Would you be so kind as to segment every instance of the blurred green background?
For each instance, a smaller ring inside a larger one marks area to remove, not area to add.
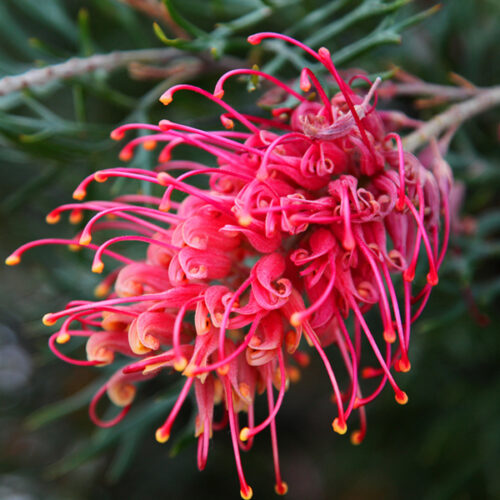
[[[180,50],[171,62],[141,62],[112,71],[99,70],[0,96],[0,195],[1,255],[6,256],[26,241],[44,237],[71,237],[76,229],[65,222],[55,226],[44,225],[45,215],[58,204],[71,201],[71,192],[82,178],[97,169],[118,166],[119,146],[108,139],[111,128],[129,121],[154,122],[163,117],[203,127],[217,126],[216,107],[182,93],[167,110],[156,100],[164,89],[182,79],[210,89],[224,68],[256,62],[286,79],[297,75],[293,53],[278,45],[255,49],[244,42],[247,35],[261,30],[285,31],[315,46],[328,45],[342,68],[361,67],[374,74],[388,71],[394,64],[432,83],[448,84],[451,71],[482,87],[500,84],[500,5],[497,0],[443,1],[440,11],[427,15],[435,2],[372,0],[172,0],[191,41],[169,41]],[[332,410],[327,379],[318,363],[313,363],[288,393],[277,420],[284,479],[290,484],[289,499],[500,499],[500,339],[499,335],[500,253],[500,187],[499,109],[482,114],[459,129],[447,158],[466,188],[462,215],[464,231],[454,234],[438,287],[412,333],[412,371],[400,379],[411,400],[405,408],[396,405],[387,390],[368,410],[368,436],[360,448],[330,430]],[[86,406],[102,374],[98,369],[72,367],[54,358],[46,346],[49,331],[39,319],[74,298],[90,299],[97,279],[90,271],[90,255],[61,247],[33,249],[16,268],[0,267],[0,500],[27,500],[240,498],[228,432],[215,434],[206,471],[198,473],[189,406],[181,414],[187,425],[174,428],[179,439],[161,447],[154,439],[154,430],[162,420],[171,383],[168,377],[142,388],[137,407],[121,425],[109,430],[97,430],[88,419]],[[162,3],[148,0],[1,0],[0,5],[0,77],[16,75],[35,67],[64,62],[71,58],[165,46],[152,29],[155,20],[170,40],[180,35],[161,10],[159,16],[136,7]],[[272,453],[267,437],[261,437],[243,460],[256,499],[273,497]],[[255,95],[249,95],[245,84],[234,82],[227,98],[241,110],[255,112]],[[89,191],[90,198],[107,198],[142,187],[110,182]],[[447,106],[416,110],[407,98],[393,104],[424,120]],[[141,150],[134,164],[154,168],[154,155]]]

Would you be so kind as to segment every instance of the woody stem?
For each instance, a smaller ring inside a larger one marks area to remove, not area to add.
[[[415,151],[425,144],[431,139],[437,137],[448,129],[453,126],[458,126],[466,120],[491,108],[500,104],[500,86],[496,86],[484,90],[476,96],[468,100],[452,106],[444,112],[436,116],[418,129],[403,139],[404,149],[407,151]]]

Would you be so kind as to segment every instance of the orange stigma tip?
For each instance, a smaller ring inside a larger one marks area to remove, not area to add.
[[[108,180],[108,176],[107,176],[103,173],[99,171],[97,171],[94,175],[94,179],[96,182],[103,183],[107,181]]]
[[[239,217],[238,218],[238,222],[240,226],[246,227],[250,226],[252,222],[252,217],[248,214],[246,214]]]
[[[165,203],[167,204],[159,204],[161,205],[157,208],[161,211],[164,212],[169,212],[169,211],[171,207],[170,203]]]
[[[408,400],[408,398],[407,394],[403,391],[399,392],[401,393],[396,393],[395,398],[396,402],[401,405],[403,405],[407,404]]]
[[[79,244],[83,246],[85,246],[91,243],[92,239],[91,235],[87,234],[82,234],[82,235],[79,240]]]
[[[133,157],[133,153],[127,150],[125,150],[119,153],[119,159],[125,162],[129,161]]]
[[[56,341],[58,344],[62,344],[66,343],[70,340],[71,336],[67,333],[61,333],[56,337]]]
[[[289,367],[288,370],[288,376],[290,380],[293,383],[297,383],[299,380],[300,382],[301,375],[300,370],[295,367]]]
[[[173,99],[171,95],[167,92],[160,97],[160,102],[166,106],[170,104],[171,103]]]
[[[217,373],[222,376],[224,376],[228,374],[229,370],[229,366],[228,363],[217,368]]]
[[[72,224],[77,224],[81,222],[83,218],[83,213],[80,211],[72,211],[70,214],[69,218],[69,222]]]
[[[100,298],[104,297],[109,293],[110,287],[105,284],[101,284],[97,286],[94,291],[94,295],[98,298]]]
[[[58,214],[51,214],[49,213],[46,217],[46,219],[45,219],[48,224],[55,224],[59,222],[60,220],[60,215]]]
[[[21,259],[18,255],[10,255],[10,256],[6,258],[5,263],[7,265],[12,266],[16,265],[20,263]]]
[[[246,442],[250,437],[250,429],[247,427],[245,427],[241,429],[239,437],[242,442]]]
[[[300,313],[296,312],[292,314],[290,318],[290,323],[293,327],[297,327],[301,325],[302,323],[300,315]]]
[[[117,130],[113,130],[110,135],[110,136],[112,140],[119,141],[123,139],[125,134],[121,131]]]
[[[143,148],[148,151],[153,150],[156,148],[157,144],[157,142],[153,140],[147,140],[149,141],[144,141],[142,144]]]
[[[353,445],[359,445],[361,444],[363,440],[363,436],[361,431],[357,430],[359,431],[354,431],[350,436],[350,440]]]
[[[411,369],[411,364],[409,360],[407,358],[406,360],[400,359],[398,362],[398,370],[405,373],[410,371]]]
[[[224,95],[224,90],[218,90],[218,91],[213,93],[213,95],[215,98],[222,99]]]
[[[82,189],[76,189],[73,193],[73,198],[80,201],[84,199],[86,196],[86,191]]]
[[[253,491],[251,487],[247,486],[246,491],[240,490],[240,494],[242,499],[245,500],[250,500],[253,496]]]
[[[288,490],[288,486],[286,482],[281,481],[281,483],[275,485],[275,490],[276,494],[282,496],[287,494]]]
[[[185,370],[188,363],[188,362],[185,357],[181,357],[181,358],[175,361],[173,366],[175,370],[181,372]]]
[[[92,266],[92,272],[100,274],[103,271],[104,267],[104,263],[101,261],[96,261]]]
[[[340,422],[337,416],[332,422],[332,426],[333,430],[339,434],[344,435],[347,431],[347,426],[345,422],[345,421]]]
[[[45,314],[42,319],[42,323],[46,326],[50,326],[54,325],[57,321],[58,320],[53,319],[51,313],[47,313],[49,314]]]
[[[394,343],[396,340],[396,334],[393,329],[389,331],[384,331],[383,335],[384,339],[387,343]]]
[[[68,249],[73,252],[76,252],[81,250],[81,246],[78,244],[70,244],[69,246],[68,244]]]
[[[168,433],[164,433],[164,432],[163,428],[160,428],[156,430],[155,437],[158,442],[163,444],[169,440],[170,434]]]

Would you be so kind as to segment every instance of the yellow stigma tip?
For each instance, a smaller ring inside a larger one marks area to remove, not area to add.
[[[301,322],[300,314],[297,312],[296,312],[292,314],[290,318],[290,323],[293,327],[297,327],[301,325],[302,321]]]
[[[338,418],[335,418],[332,423],[332,427],[334,431],[342,435],[346,433],[347,429],[347,426],[345,422],[340,422]]]
[[[242,442],[246,442],[249,438],[250,436],[250,429],[247,427],[243,427],[240,432],[239,437]]]
[[[50,313],[43,315],[42,321],[45,326],[50,326],[54,325],[57,321],[58,320],[53,319],[51,313]]]
[[[92,272],[101,274],[104,268],[104,263],[101,261],[96,261],[92,266]]]
[[[54,224],[58,223],[60,219],[60,215],[58,214],[48,214],[45,219],[48,224]]]
[[[165,93],[159,98],[160,102],[166,106],[170,104],[171,103],[173,99],[171,95],[167,93]]]
[[[158,428],[160,429],[157,429],[155,434],[155,438],[158,442],[162,444],[168,441],[170,436],[170,434],[168,433],[164,433],[164,431],[162,428]]]
[[[70,340],[71,336],[67,333],[61,333],[56,337],[56,341],[58,344],[62,344],[66,343]]]
[[[282,496],[287,494],[288,490],[288,486],[286,482],[282,481],[280,484],[276,484],[275,486],[275,490],[276,494]]]
[[[16,265],[20,263],[21,259],[19,256],[15,255],[10,255],[10,256],[6,258],[5,263],[7,265],[12,266]]]
[[[239,225],[246,227],[250,226],[252,222],[252,217],[248,214],[246,214],[239,217],[238,220]]]
[[[192,377],[196,376],[196,372],[194,367],[189,365],[183,370],[182,374],[187,377]]]
[[[408,397],[406,393],[402,391],[401,392],[399,395],[398,392],[395,396],[395,399],[398,404],[403,405],[407,404],[408,400]]]
[[[96,287],[94,291],[94,295],[98,298],[101,298],[105,296],[109,293],[110,288],[108,285],[101,283]]]
[[[81,246],[78,244],[72,244],[68,245],[69,250],[73,252],[76,252],[81,250]]]
[[[84,199],[86,196],[86,191],[82,189],[78,189],[73,192],[73,198],[80,201]]]
[[[188,361],[184,358],[183,357],[178,360],[175,361],[173,366],[175,370],[180,372],[184,371],[188,363]]]
[[[242,499],[245,500],[250,500],[253,496],[253,491],[251,487],[247,486],[247,491],[245,492],[242,490],[240,490],[240,494]]]
[[[92,237],[88,234],[84,234],[80,237],[79,242],[79,244],[85,246],[91,243],[92,239]]]

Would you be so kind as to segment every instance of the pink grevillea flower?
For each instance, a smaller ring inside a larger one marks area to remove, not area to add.
[[[331,98],[310,69],[304,68],[297,81],[300,91],[256,69],[238,69],[221,76],[212,93],[190,85],[174,85],[160,99],[168,105],[178,91],[192,91],[221,105],[223,130],[205,131],[163,119],[158,125],[128,124],[113,131],[112,138],[120,141],[129,130],[149,130],[123,147],[121,158],[128,161],[140,145],[150,150],[161,146],[157,171],[120,167],[98,171],[84,180],[73,193],[78,202],[60,206],[48,215],[47,222],[57,222],[62,212],[69,211],[71,220],[78,223],[87,211],[95,213],[74,240],[40,240],[20,247],[6,261],[16,265],[25,250],[46,243],[86,247],[95,250],[92,270],[103,272],[105,256],[119,263],[96,290],[101,301],[71,301],[64,310],[47,314],[43,322],[50,326],[61,320],[60,329],[50,337],[50,345],[57,356],[76,365],[110,365],[118,356],[132,359],[109,379],[91,402],[90,415],[97,425],[107,427],[121,421],[133,402],[138,382],[157,376],[161,371],[178,372],[185,383],[169,415],[155,432],[158,442],[168,441],[177,414],[190,393],[197,402],[195,433],[198,440],[197,467],[204,469],[213,431],[229,426],[242,498],[253,496],[242,469],[241,452],[249,449],[257,433],[270,430],[277,494],[288,491],[280,471],[275,420],[289,385],[309,361],[307,350],[321,361],[331,384],[335,408],[332,413],[332,430],[344,435],[350,415],[357,413],[358,426],[351,434],[352,443],[359,444],[366,434],[365,406],[388,385],[398,403],[405,404],[409,398],[400,386],[399,373],[410,370],[409,351],[411,325],[422,312],[437,279],[448,241],[451,170],[434,146],[424,163],[405,149],[393,126],[403,123],[401,113],[376,110],[378,80],[372,83],[363,75],[355,75],[348,84],[339,75],[326,48],[315,51],[284,35],[263,32],[248,39],[254,45],[269,37],[279,39],[299,47],[327,70],[340,90]],[[277,86],[267,97],[278,101],[269,118],[240,113],[223,100],[225,81],[235,75],[247,75]],[[103,182],[112,177],[141,180],[156,185],[160,196],[124,195],[112,201],[82,201],[91,182]],[[216,167],[172,158],[180,144],[199,148],[215,159]],[[115,243],[127,241],[144,242],[148,248],[144,260],[134,261],[110,249]],[[86,338],[86,360],[70,359],[56,347],[77,336]],[[104,395],[123,410],[112,421],[102,421],[97,415],[97,401]],[[253,411],[257,395],[266,393],[268,417],[257,422]],[[423,269],[427,281],[417,293],[412,288],[418,266]],[[123,233],[98,244],[91,243],[103,230],[117,230]],[[350,83],[358,77],[370,85],[366,92],[352,90]],[[207,177],[210,188],[204,189],[190,185],[191,177]],[[344,366],[332,365],[328,351],[339,349]],[[365,313],[375,309],[380,320],[370,327]],[[377,379],[368,392],[361,382],[365,378]],[[185,195],[181,203],[171,201],[174,190]],[[216,406],[221,407],[222,419],[213,420]],[[184,171],[176,177],[169,172]],[[409,118],[405,125],[416,126]]]

